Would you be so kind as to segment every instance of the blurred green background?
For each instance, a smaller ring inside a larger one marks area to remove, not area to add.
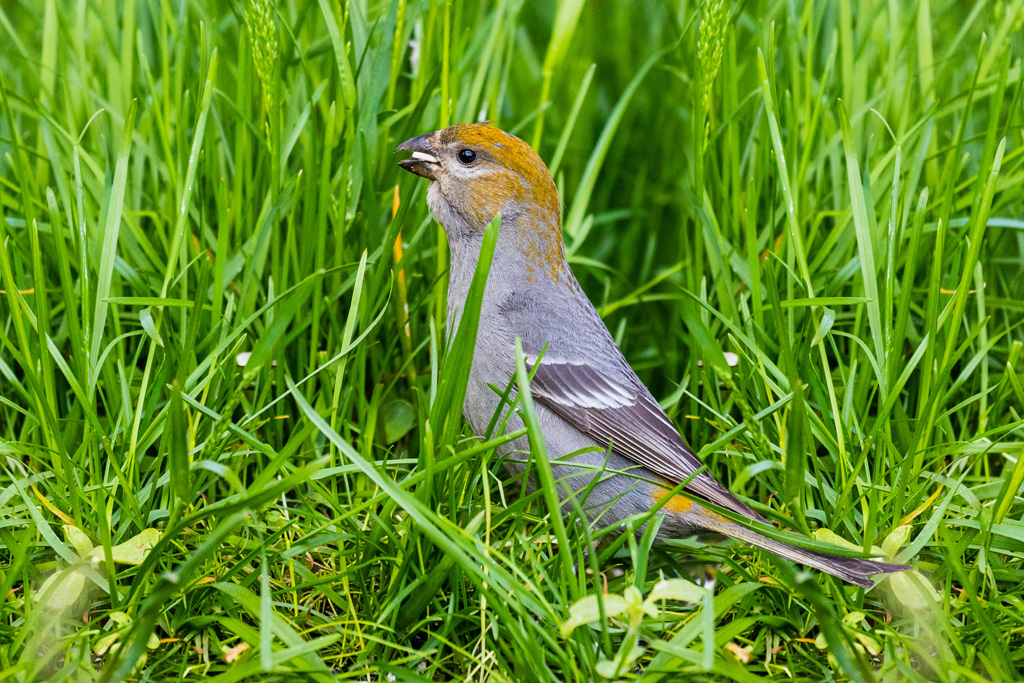
[[[0,650],[0,677],[15,680],[158,680],[205,675],[221,680],[696,680],[1015,680],[1023,668],[1024,298],[1024,2],[770,2],[244,0],[33,0],[0,4]],[[392,149],[406,138],[457,122],[488,120],[532,143],[551,168],[561,193],[568,260],[629,360],[716,476],[786,527],[914,564],[915,571],[865,593],[742,547],[681,542],[666,551],[628,533],[587,554],[599,531],[575,517],[555,536],[544,500],[503,481],[493,442],[479,443],[462,424],[457,393],[469,357],[444,353],[446,240],[425,209],[425,182],[399,170]],[[658,581],[708,573],[716,579],[701,586]]]

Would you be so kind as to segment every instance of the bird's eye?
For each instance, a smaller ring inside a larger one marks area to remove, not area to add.
[[[476,152],[470,149],[462,149],[457,155],[460,162],[467,165],[472,163],[476,160],[477,156]]]

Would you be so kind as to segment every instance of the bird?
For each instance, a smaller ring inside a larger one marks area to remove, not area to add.
[[[729,537],[867,588],[875,585],[870,576],[903,571],[907,566],[817,552],[772,539],[709,508],[706,502],[766,525],[768,521],[716,480],[708,471],[629,364],[566,262],[561,227],[561,205],[553,177],[535,150],[523,140],[487,123],[463,123],[411,138],[395,149],[412,155],[397,162],[400,167],[429,181],[426,204],[446,233],[450,254],[447,314],[450,331],[457,330],[488,225],[500,214],[499,232],[480,307],[478,330],[463,408],[464,417],[475,435],[486,436],[493,417],[510,409],[496,389],[514,385],[517,339],[532,378],[528,381],[536,416],[554,475],[564,495],[563,515],[573,510],[569,497],[590,488],[583,505],[587,517],[602,527],[622,523],[661,505],[657,541],[696,536]],[[529,442],[525,435],[499,448],[507,475],[522,475],[528,466]],[[512,411],[508,429],[522,428],[521,418]],[[682,492],[673,490],[685,481]]]

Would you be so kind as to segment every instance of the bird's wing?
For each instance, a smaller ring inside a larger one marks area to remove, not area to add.
[[[699,471],[703,464],[683,440],[665,413],[624,361],[610,373],[584,361],[563,359],[545,355],[537,366],[530,384],[531,393],[535,400],[599,442],[609,444],[615,452],[640,464],[674,483],[679,483]],[[757,519],[763,519],[703,470],[692,477],[686,488],[699,496],[724,507]]]

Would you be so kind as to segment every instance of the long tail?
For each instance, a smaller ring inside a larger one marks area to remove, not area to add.
[[[809,566],[840,578],[849,583],[869,588],[875,584],[869,577],[878,574],[899,572],[909,568],[909,565],[892,564],[862,559],[845,557],[807,550],[768,538],[734,523],[722,520],[711,530],[761,548],[786,559]]]

